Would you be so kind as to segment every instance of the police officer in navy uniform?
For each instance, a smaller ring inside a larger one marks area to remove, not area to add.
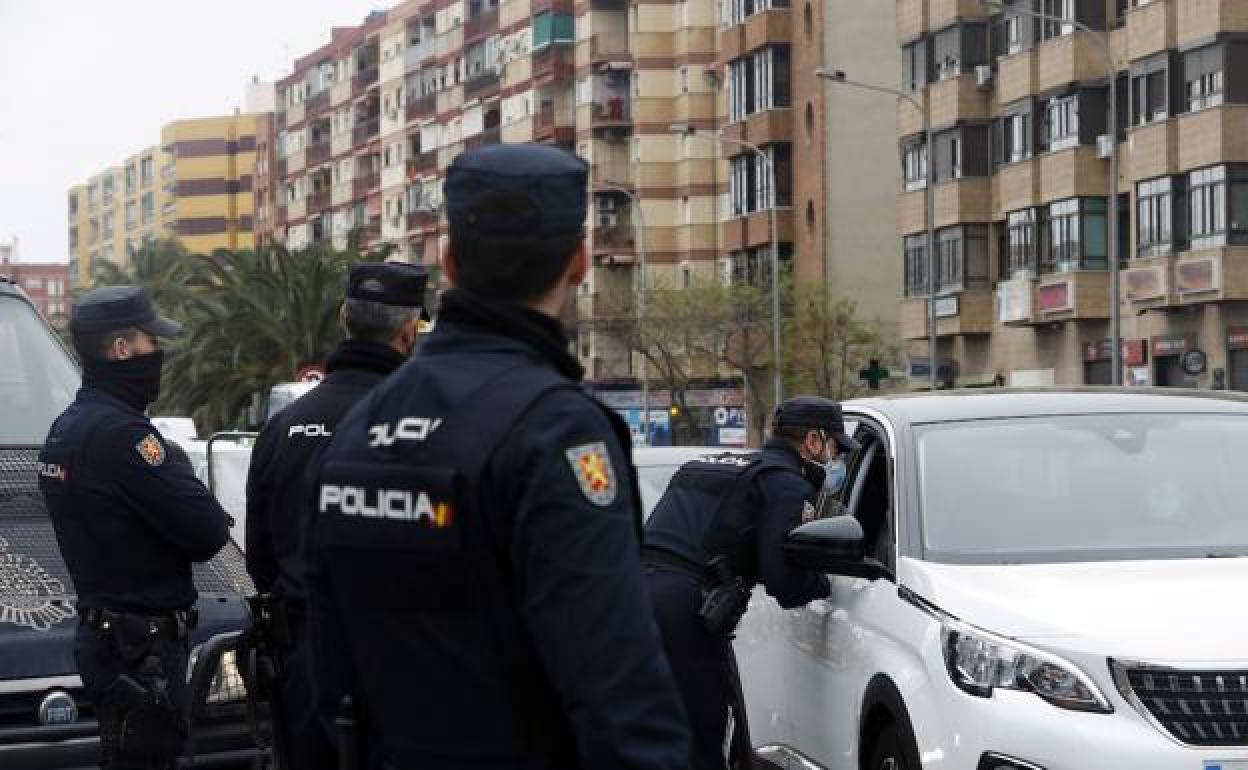
[[[686,769],[689,762],[688,728],[655,625],[641,567],[639,502],[626,425],[579,386],[582,373],[558,317],[589,269],[583,229],[587,206],[587,165],[561,148],[503,143],[463,154],[449,167],[445,187],[451,233],[443,261],[453,287],[443,295],[437,325],[415,358],[371,393],[342,421],[320,468],[317,511],[309,547],[316,553],[310,584],[315,657],[328,693],[348,696],[326,698],[324,717],[355,723],[364,767],[431,770]],[[351,732],[339,735],[354,754]]]
[[[272,595],[281,619],[277,623],[284,638],[269,641],[280,648],[277,693],[289,767],[301,768],[314,760],[299,761],[305,750],[319,751],[315,738],[314,686],[315,678],[304,641],[306,602],[301,546],[311,509],[306,469],[326,446],[344,413],[409,357],[420,335],[428,271],[423,267],[400,263],[371,263],[356,264],[350,271],[340,318],[346,338],[326,361],[326,380],[272,418],[260,433],[252,454],[247,483],[246,563],[258,592]]]
[[[54,421],[40,456],[40,483],[63,556],[77,592],[80,621],[74,648],[79,672],[100,724],[102,765],[107,768],[161,768],[170,766],[186,740],[186,679],[189,632],[194,624],[197,593],[192,581],[192,563],[209,561],[228,540],[229,518],[195,474],[185,453],[164,439],[143,412],[158,397],[163,359],[159,338],[179,335],[181,326],[158,314],[144,288],[122,285],[89,291],[74,306],[69,327],[83,367],[83,385],[72,404]]]
[[[665,647],[692,725],[695,770],[722,770],[727,767],[748,767],[750,749],[731,639],[755,584],[761,583],[783,608],[793,608],[828,595],[829,585],[825,575],[786,565],[781,548],[788,531],[816,515],[815,502],[830,472],[844,469],[837,456],[858,446],[846,433],[839,404],[827,399],[804,396],[784,401],[774,415],[772,437],[757,454],[711,456],[685,464],[676,474],[648,520],[645,535],[647,577]]]

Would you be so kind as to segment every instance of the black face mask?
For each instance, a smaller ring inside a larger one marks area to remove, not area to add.
[[[84,385],[104,391],[118,398],[133,408],[142,411],[159,397],[161,374],[164,358],[164,351],[158,351],[122,360],[105,360],[89,361],[84,364]]]

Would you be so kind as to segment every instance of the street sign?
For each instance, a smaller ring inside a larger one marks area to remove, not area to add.
[[[878,359],[870,359],[868,367],[859,371],[859,378],[866,382],[870,390],[879,390],[881,380],[888,379],[890,375],[889,370],[880,366]]]

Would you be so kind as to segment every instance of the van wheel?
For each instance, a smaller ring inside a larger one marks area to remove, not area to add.
[[[894,724],[889,724],[880,733],[874,742],[870,755],[871,759],[866,766],[867,770],[920,770],[917,747],[914,738]]]

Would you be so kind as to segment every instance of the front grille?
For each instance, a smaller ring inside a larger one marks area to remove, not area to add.
[[[1248,746],[1248,670],[1183,670],[1145,667],[1128,667],[1123,670],[1132,692],[1148,711],[1170,734],[1183,743],[1196,746]]]
[[[26,728],[38,726],[39,706],[45,696],[53,690],[59,689],[63,690],[73,697],[78,709],[77,721],[81,722],[95,718],[94,711],[83,687],[55,688],[47,690],[13,692],[0,694],[0,730],[16,728]]]
[[[36,469],[39,450],[35,448],[19,448],[5,447],[0,449],[0,517],[30,515],[46,516],[46,510],[42,496],[38,486],[38,478]]]

